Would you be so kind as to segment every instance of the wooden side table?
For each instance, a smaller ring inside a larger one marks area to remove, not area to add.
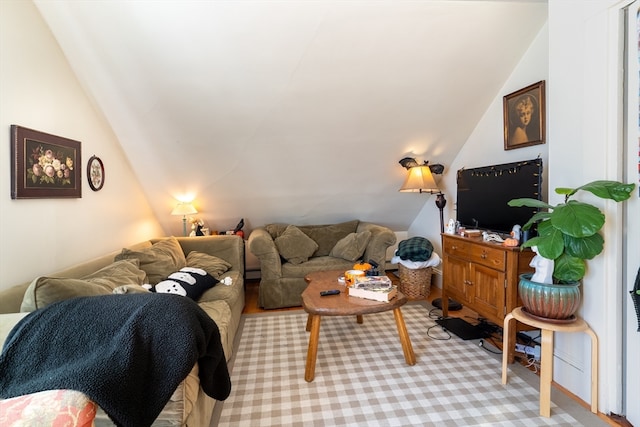
[[[584,320],[579,318],[570,323],[555,323],[541,320],[528,315],[518,306],[504,318],[503,339],[502,384],[507,384],[507,369],[509,349],[515,346],[514,340],[509,332],[510,324],[513,319],[541,330],[541,360],[540,383],[540,416],[550,417],[550,404],[551,384],[553,377],[553,362],[554,332],[586,332],[591,338],[591,413],[598,413],[598,340],[594,332]]]

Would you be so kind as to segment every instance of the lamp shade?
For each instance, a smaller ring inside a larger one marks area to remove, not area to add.
[[[187,215],[196,214],[197,210],[195,209],[191,203],[187,203],[184,202],[180,203],[172,210],[171,215],[180,215],[184,216]]]
[[[406,179],[399,191],[404,192],[418,192],[422,193],[424,192],[433,194],[441,192],[436,184],[429,166],[423,165],[425,166],[418,166],[412,167],[408,170],[408,174]]]

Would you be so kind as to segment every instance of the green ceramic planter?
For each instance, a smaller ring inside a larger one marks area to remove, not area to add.
[[[518,291],[524,307],[529,314],[539,317],[554,320],[572,320],[574,313],[578,310],[581,300],[581,296],[579,287],[580,283],[558,285],[556,284],[547,284],[530,281],[532,274],[521,274],[518,289]]]

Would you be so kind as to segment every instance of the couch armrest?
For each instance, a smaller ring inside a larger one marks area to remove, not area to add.
[[[0,314],[12,313],[16,313],[20,312],[20,308],[24,297],[24,294],[30,283],[25,283],[13,286],[4,290],[0,291]]]
[[[386,250],[396,242],[396,237],[392,230],[386,227],[366,222],[360,222],[357,229],[358,232],[365,231],[371,231],[371,238],[364,253],[363,258],[364,261],[372,260],[377,263],[382,271],[383,273],[386,263]]]
[[[212,236],[186,237],[176,237],[182,248],[185,256],[194,251],[205,253],[222,259],[232,264],[232,269],[240,272],[242,277],[244,277],[244,241],[240,236],[234,235],[216,235]],[[153,239],[152,243],[156,242],[160,239]]]
[[[252,230],[248,240],[248,244],[250,251],[260,260],[261,279],[265,280],[278,279],[282,277],[282,264],[280,255],[273,239],[267,230],[261,226]]]

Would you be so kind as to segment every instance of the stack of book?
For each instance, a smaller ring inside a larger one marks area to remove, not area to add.
[[[397,287],[392,285],[391,280],[386,276],[366,276],[364,277],[357,277],[355,281],[354,286],[349,288],[349,296],[350,296],[384,302],[388,302],[397,296]]]

